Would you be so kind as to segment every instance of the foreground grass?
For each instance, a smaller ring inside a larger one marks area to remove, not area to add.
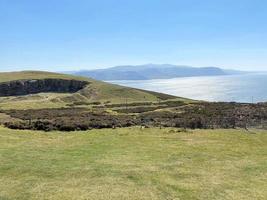
[[[130,128],[110,130],[95,130],[86,132],[66,133],[55,132],[51,133],[28,131],[17,131],[0,128],[0,200],[17,199],[21,200],[40,199],[71,199],[75,200],[86,199],[199,199],[267,199],[267,132],[257,132],[257,134],[249,134],[239,130],[201,130],[184,133],[178,133],[164,129],[149,129],[141,130],[137,128]]]

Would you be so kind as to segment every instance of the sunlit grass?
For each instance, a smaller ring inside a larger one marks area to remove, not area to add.
[[[267,132],[259,131],[255,134],[249,134],[241,130],[201,130],[185,132],[176,132],[169,129],[148,129],[142,130],[138,128],[110,129],[68,133],[56,132],[45,133],[41,132],[11,130],[0,127],[0,199],[17,199],[21,200],[38,199],[117,199],[227,199],[267,199]]]

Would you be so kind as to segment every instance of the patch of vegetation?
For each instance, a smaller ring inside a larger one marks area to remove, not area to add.
[[[68,104],[66,105],[70,107],[81,106],[85,106],[96,105],[100,105],[103,103],[96,101],[92,102],[78,101],[76,102],[74,102],[70,104]]]
[[[2,112],[12,118],[11,122],[7,121],[3,124],[6,126],[13,129],[18,128],[16,129],[51,130],[60,130],[64,131],[81,130],[85,130],[95,128],[109,128],[134,126],[163,127],[171,127],[197,129],[209,129],[224,128],[229,129],[238,128],[242,128],[246,129],[251,127],[266,128],[267,122],[267,108],[266,104],[248,104],[226,103],[214,103],[178,104],[174,103],[167,105],[161,104],[154,106],[138,106],[114,108],[111,113],[104,105],[98,106],[94,106],[90,109],[82,107],[46,109],[14,110],[2,110]]]
[[[150,111],[156,111],[154,110],[165,108],[169,106],[144,106],[132,107],[128,107],[126,106],[125,108],[115,109],[113,110],[119,113],[142,113]]]
[[[62,108],[58,109],[52,109],[30,110],[25,110],[23,111],[19,110],[15,110],[5,111],[5,113],[9,115],[13,118],[16,118],[20,120],[13,120],[9,122],[5,122],[4,125],[9,128],[14,129],[26,129],[39,130],[50,131],[54,130],[65,131],[86,130],[96,128],[94,129],[107,128],[124,127],[133,126],[138,124],[138,120],[130,115],[112,115],[106,112],[91,112],[85,109],[81,108]]]

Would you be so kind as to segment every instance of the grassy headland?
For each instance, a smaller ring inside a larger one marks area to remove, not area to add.
[[[175,97],[170,95],[147,91],[126,87],[120,86],[99,81],[87,78],[69,75],[55,73],[35,71],[21,71],[23,72],[18,72],[0,73],[0,83],[13,81],[20,80],[29,80],[52,79],[77,80],[84,81],[88,81],[89,85],[80,91],[72,94],[65,93],[47,93],[31,94],[24,96],[0,97],[0,109],[10,109],[14,108],[19,109],[29,109],[52,108],[56,108],[65,107],[69,104],[75,102],[83,102],[85,103],[98,101],[99,102],[124,103],[125,101],[130,102],[135,102],[154,101],[172,99],[187,100],[187,99]]]

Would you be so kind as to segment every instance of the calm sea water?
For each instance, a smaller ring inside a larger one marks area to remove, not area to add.
[[[111,83],[143,89],[165,93],[174,95],[198,100],[217,101],[224,101],[231,102],[229,101],[244,102],[267,102],[267,74],[248,74],[246,75],[216,76],[210,77],[191,77],[183,78],[165,79],[153,80],[123,81],[110,81]]]

